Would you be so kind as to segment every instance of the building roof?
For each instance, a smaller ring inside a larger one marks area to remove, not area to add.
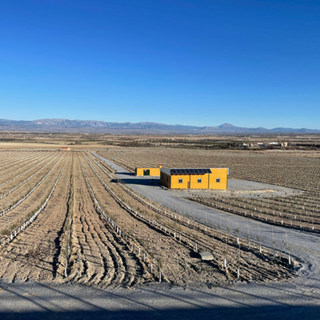
[[[162,172],[170,176],[171,175],[170,170],[170,168],[162,168],[161,167],[160,172]]]
[[[171,176],[172,175],[203,175],[207,173],[211,173],[211,170],[208,168],[161,168],[161,172]]]

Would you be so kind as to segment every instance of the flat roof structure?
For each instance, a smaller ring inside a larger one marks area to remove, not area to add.
[[[176,175],[203,175],[207,173],[211,173],[211,170],[208,168],[194,168],[190,169],[184,168],[160,168],[161,171],[169,176]]]

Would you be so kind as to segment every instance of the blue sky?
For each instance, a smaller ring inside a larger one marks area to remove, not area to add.
[[[137,122],[144,121],[205,126],[217,125],[228,122],[238,126],[259,127],[303,127],[320,129],[320,1],[296,0],[281,1],[269,0],[139,0],[12,0],[0,2],[0,119],[29,120],[48,118],[60,118],[122,122]]]

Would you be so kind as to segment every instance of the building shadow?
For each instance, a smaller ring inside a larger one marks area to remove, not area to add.
[[[115,174],[120,175],[122,175],[134,177],[137,176],[133,173],[129,172],[123,172],[119,171]]]
[[[125,184],[129,186],[131,185],[135,185],[152,186],[159,186],[160,184],[160,179],[157,177],[147,177],[139,178],[134,175],[129,178],[127,178],[119,177],[119,181],[120,180]]]

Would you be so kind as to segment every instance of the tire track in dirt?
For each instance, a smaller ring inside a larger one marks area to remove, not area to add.
[[[105,272],[105,265],[101,253],[101,248],[96,243],[94,238],[89,229],[90,220],[88,221],[87,215],[94,215],[92,204],[90,207],[90,199],[88,196],[85,183],[82,176],[79,160],[77,157],[75,166],[76,170],[75,179],[74,206],[72,241],[73,252],[75,250],[76,256],[71,256],[71,273],[69,277],[69,280],[74,282],[87,283],[91,281],[95,278],[100,279]]]
[[[94,285],[98,285],[102,287],[111,286],[115,287],[121,285],[130,285],[135,281],[136,270],[139,270],[140,266],[136,264],[134,259],[125,252],[128,251],[125,245],[106,224],[104,220],[94,207],[86,182],[81,170],[81,163],[77,162],[76,177],[75,204],[73,237],[74,236],[73,246],[76,250],[75,257],[72,258],[74,263],[70,277],[70,281]]]
[[[110,231],[107,235],[111,241],[116,241],[117,246],[114,247],[118,251],[119,256],[123,258],[123,263],[125,264],[126,268],[132,270],[124,273],[125,277],[122,281],[122,284],[126,286],[135,285],[139,283],[148,281],[153,280],[153,277],[149,274],[147,266],[142,262],[141,258],[136,256],[135,254],[131,252],[128,246],[118,234],[114,232],[114,230],[101,214],[99,211],[99,215],[107,229]],[[84,161],[87,173],[86,176],[91,175],[91,178],[96,177],[93,173],[88,167],[86,161]]]

